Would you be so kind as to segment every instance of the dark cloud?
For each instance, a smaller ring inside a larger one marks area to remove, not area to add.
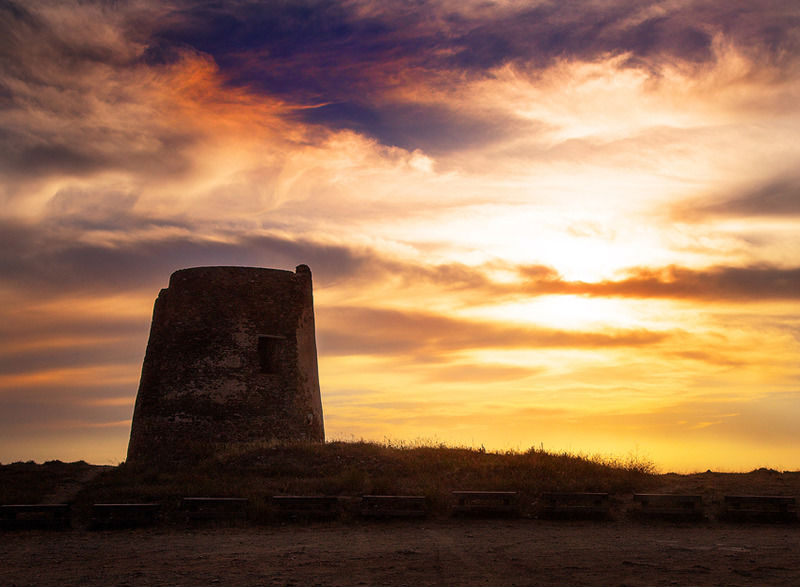
[[[633,268],[620,279],[595,282],[565,281],[554,268],[540,265],[516,267],[521,280],[516,283],[496,283],[488,276],[493,267],[473,267],[461,264],[419,265],[392,259],[369,249],[261,233],[243,233],[239,230],[191,225],[188,220],[149,217],[134,211],[138,195],[128,192],[62,189],[49,202],[42,222],[0,221],[0,270],[7,282],[32,295],[83,291],[96,293],[159,288],[171,272],[184,267],[207,265],[236,265],[293,268],[302,262],[312,267],[318,288],[344,282],[391,279],[395,286],[412,289],[429,284],[448,291],[459,291],[480,301],[526,296],[567,294],[603,297],[660,298],[747,302],[800,298],[800,269],[768,266],[733,267],[721,266],[699,269],[670,266],[662,268]],[[119,239],[91,239],[92,231],[121,235]]]
[[[5,65],[13,68],[14,64],[8,58],[21,49],[21,39],[26,32],[31,31],[39,33],[45,28],[38,18],[20,3],[9,0],[0,0],[0,37],[0,57]]]
[[[312,267],[316,287],[330,287],[338,284],[391,281],[394,287],[412,289],[429,285],[482,298],[488,293],[500,295],[514,290],[493,283],[483,268],[456,263],[422,265],[394,259],[368,248],[243,230],[236,226],[228,228],[221,224],[205,225],[181,217],[153,216],[137,212],[138,193],[111,189],[70,187],[58,190],[44,208],[44,216],[39,223],[0,219],[0,270],[7,283],[29,296],[69,295],[78,292],[97,294],[130,291],[155,291],[164,286],[171,272],[184,267],[215,265],[259,266],[292,269],[300,263]]]
[[[130,340],[100,340],[95,343],[81,344],[79,340],[70,344],[47,346],[29,349],[14,349],[0,353],[0,375],[11,375],[61,369],[71,369],[110,364],[127,364],[136,365],[143,358],[144,350],[142,342],[146,338],[130,336]],[[43,337],[52,335],[49,333],[43,333]]]
[[[357,4],[347,4],[334,0],[292,0],[277,2],[246,2],[212,3],[186,2],[163,22],[152,41],[160,48],[170,44],[192,48],[212,56],[232,84],[243,85],[292,98],[301,102],[313,102],[351,95],[353,83],[371,86],[384,82],[378,79],[369,79],[376,73],[373,64],[396,69],[397,60],[425,53],[432,44],[415,31],[425,11],[424,5],[417,17],[397,19],[399,15],[363,16],[358,14]]]
[[[677,266],[657,268],[631,268],[619,279],[594,282],[570,281],[564,279],[554,267],[540,265],[529,265],[514,267],[521,281],[501,283],[493,281],[488,274],[494,267],[473,267],[457,264],[426,266],[399,263],[377,257],[368,257],[371,268],[399,277],[403,287],[412,287],[431,283],[442,289],[462,291],[468,298],[471,292],[478,303],[483,303],[488,298],[496,301],[527,296],[560,295],[581,295],[597,297],[655,298],[747,303],[751,302],[800,299],[800,268],[783,268],[766,265],[741,267],[729,266],[714,266],[702,269],[693,269]]]
[[[242,244],[248,247],[261,262],[258,266],[270,266],[265,260],[272,259],[282,261],[283,265],[294,267],[299,264],[308,264],[312,269],[316,285],[326,287],[340,282],[348,277],[353,278],[373,260],[372,254],[365,252],[360,252],[345,246],[322,243],[301,239],[286,239],[269,236],[252,236],[241,240]]]
[[[625,330],[605,332],[591,332],[569,331],[466,320],[422,312],[349,307],[325,308],[318,320],[318,335],[320,351],[330,355],[371,354],[427,356],[433,359],[442,354],[481,348],[560,348],[635,347],[655,344],[667,339],[667,334],[638,330]]]
[[[587,284],[585,293],[593,295],[620,295],[628,297],[660,297],[694,299],[700,299],[710,301],[760,301],[786,299],[800,299],[800,268],[784,269],[765,266],[763,267],[715,267],[704,270],[695,270],[677,267],[669,267],[661,270],[641,269],[634,272],[626,279],[616,282],[603,282],[596,284]]]
[[[143,73],[137,59],[142,50],[133,33],[125,28],[125,21],[135,16],[131,10],[105,3],[62,3],[48,11],[39,6],[4,1],[0,5],[0,104],[3,120],[0,136],[0,171],[7,185],[39,180],[52,176],[83,177],[112,170],[142,173],[152,178],[185,173],[191,168],[186,150],[197,142],[200,132],[170,128],[174,121],[166,119],[141,100],[139,80],[152,83],[153,77]],[[59,22],[58,14],[83,14],[87,22],[85,31]]]
[[[712,59],[711,32],[727,33],[737,42],[751,47],[766,38],[773,49],[781,52],[797,43],[790,29],[800,15],[790,2],[773,2],[768,7],[727,9],[724,5],[706,6],[688,2],[667,8],[658,2],[638,3],[634,8],[627,2],[544,3],[537,5],[478,10],[453,3],[417,2],[380,5],[376,2],[347,3],[330,0],[308,0],[270,3],[240,2],[211,4],[186,2],[166,20],[155,36],[156,47],[168,43],[189,46],[213,56],[234,83],[247,84],[275,93],[333,101],[357,89],[392,84],[392,75],[410,67],[437,74],[473,72],[483,74],[506,62],[542,68],[562,58],[592,60],[610,55],[632,54],[632,58],[657,64],[679,59],[698,64]]]
[[[7,68],[4,73],[25,81],[35,81],[47,85],[49,80],[43,74],[43,70],[29,69],[38,59],[47,58],[54,71],[65,73],[85,72],[87,64],[106,64],[124,68],[134,63],[125,45],[119,45],[109,42],[110,36],[88,34],[94,25],[120,27],[119,33],[123,36],[132,39],[148,34],[148,30],[137,29],[134,24],[142,25],[148,20],[139,18],[142,13],[157,13],[154,5],[141,11],[122,2],[66,0],[53,6],[45,6],[35,3],[10,0],[0,0],[0,57]],[[86,22],[83,30],[72,30],[63,26],[58,17],[69,12],[93,11],[84,13],[99,18],[105,18],[105,22]]]
[[[722,201],[709,205],[705,203],[690,203],[677,207],[674,211],[674,216],[684,221],[698,221],[711,217],[774,217],[800,216],[800,176],[789,176],[774,179],[757,186],[744,190]]]
[[[398,282],[398,286],[412,289],[419,286],[432,285],[446,291],[458,291],[469,298],[471,293],[479,297],[480,301],[485,301],[486,294],[493,295],[501,295],[509,291],[508,286],[495,284],[486,274],[486,267],[474,267],[458,263],[450,263],[435,265],[422,265],[398,261],[385,258],[372,254],[369,258],[369,267],[372,273],[388,279],[392,278]]]
[[[146,333],[150,323],[150,315],[144,315],[135,317],[112,314],[102,316],[90,321],[80,314],[74,315],[57,307],[52,313],[35,305],[29,306],[22,301],[16,305],[13,312],[8,312],[0,322],[0,341],[6,343],[13,339],[17,345],[23,349],[34,346],[38,343],[52,339],[63,340],[72,340],[76,342],[99,340],[122,340],[129,337],[133,333]]]
[[[36,6],[26,3],[2,0],[0,4],[0,59],[3,65],[3,77],[8,77],[43,88],[61,84],[64,74],[83,72],[87,63],[106,63],[118,66],[124,65],[127,60],[123,54],[89,35],[64,35],[38,11]],[[77,3],[64,3],[62,9],[78,8]],[[60,74],[49,79],[48,74]]]
[[[414,86],[448,87],[470,76],[490,76],[494,68],[508,64],[533,75],[559,60],[595,60],[627,54],[626,67],[642,68],[656,74],[662,65],[682,62],[691,66],[709,64],[715,57],[712,48],[713,34],[721,34],[755,59],[774,65],[799,54],[800,9],[790,0],[778,0],[750,7],[739,4],[684,2],[668,6],[656,1],[632,4],[622,1],[569,3],[557,2],[511,7],[465,7],[453,2],[378,3],[323,0],[211,3],[186,1],[159,25],[151,39],[152,62],[172,59],[169,48],[190,48],[212,56],[228,83],[279,96],[291,103],[319,107],[301,111],[304,120],[333,128],[351,128],[388,144],[411,148],[454,150],[472,142],[510,130],[510,126],[469,116],[444,104],[432,107],[411,99],[403,105],[388,97],[392,88]]]
[[[37,225],[0,219],[0,270],[6,282],[28,295],[45,296],[83,292],[93,294],[149,290],[157,292],[173,271],[190,266],[233,265],[293,268],[302,263],[312,267],[317,285],[323,287],[358,273],[362,267],[374,261],[368,252],[359,252],[343,246],[257,234],[246,235],[209,233],[203,237],[201,227],[184,225],[180,221],[155,219],[134,214],[131,209],[137,197],[124,193],[88,194],[79,190],[61,193],[51,201],[50,211],[55,214]],[[121,242],[89,242],[90,229],[108,231],[120,235],[143,228],[165,229],[162,236],[128,236]]]
[[[67,173],[80,175],[107,168],[145,170],[149,173],[181,173],[188,163],[180,154],[197,137],[157,133],[147,152],[130,152],[130,145],[138,143],[129,131],[111,144],[84,124],[93,105],[79,96],[99,93],[79,86],[80,79],[104,65],[117,71],[170,68],[187,58],[212,58],[224,83],[277,97],[298,109],[288,116],[331,129],[349,128],[389,145],[440,153],[460,150],[514,133],[530,132],[530,126],[492,112],[477,114],[449,102],[427,103],[425,87],[446,91],[469,78],[491,76],[495,68],[509,64],[532,76],[559,60],[594,60],[627,55],[626,67],[642,68],[656,75],[663,64],[705,65],[713,60],[712,35],[721,34],[759,63],[791,70],[786,62],[800,54],[800,9],[791,0],[774,0],[749,7],[724,3],[683,2],[667,6],[655,0],[633,6],[627,2],[542,3],[509,7],[463,6],[455,2],[344,2],[337,0],[307,0],[210,2],[186,0],[143,8],[102,2],[67,4],[63,10],[96,8],[122,38],[117,44],[104,42],[102,35],[65,34],[53,20],[19,2],[0,2],[0,51],[5,77],[19,83],[0,85],[0,103],[12,108],[58,111],[60,116],[74,119],[76,130],[67,141],[57,135],[12,137],[1,143],[0,171],[34,174]],[[46,96],[48,88],[70,98],[66,103]],[[399,88],[420,90],[401,99],[391,92]]]
[[[92,406],[75,400],[79,397],[87,397],[87,388],[82,388],[80,396],[63,395],[59,396],[60,389],[39,389],[27,397],[3,401],[3,408],[0,412],[0,428],[5,441],[16,440],[30,436],[34,438],[39,434],[46,431],[80,432],[86,435],[87,429],[113,426],[129,430],[134,398],[129,395],[130,404],[96,405]],[[98,443],[107,443],[109,438],[97,438]],[[119,440],[125,442],[125,437]]]
[[[3,141],[6,155],[0,169],[9,175],[13,173],[25,176],[33,174],[40,175],[65,175],[81,176],[109,167],[108,157],[103,153],[90,154],[83,146],[70,147],[63,144],[44,144],[28,146],[20,145],[15,145],[9,141]]]
[[[587,2],[580,5],[560,3],[551,3],[509,14],[482,24],[471,23],[475,26],[459,37],[454,44],[459,49],[452,59],[459,66],[470,69],[487,69],[511,62],[534,67],[545,67],[558,58],[592,60],[610,55],[631,54],[631,64],[650,63],[657,64],[670,59],[681,59],[690,62],[705,62],[711,58],[711,36],[700,27],[705,23],[690,23],[687,18],[690,14],[679,9],[663,16],[638,20],[633,18],[635,11],[628,3],[606,3],[600,5]],[[641,3],[636,6],[644,12],[648,6]]]
[[[308,123],[321,124],[334,129],[351,129],[376,139],[382,143],[411,150],[419,148],[431,154],[467,149],[477,144],[487,144],[503,138],[511,127],[515,127],[515,132],[520,132],[526,127],[531,128],[530,124],[495,118],[482,118],[475,115],[455,111],[442,104],[391,104],[377,107],[353,102],[339,102],[297,111],[298,118]]]
[[[152,179],[162,176],[183,174],[192,168],[185,150],[194,144],[198,137],[190,133],[143,127],[126,131],[110,129],[88,119],[75,118],[73,127],[67,130],[53,129],[22,133],[10,131],[0,131],[0,172],[8,179],[39,178],[50,176],[83,177],[103,171],[116,170],[146,173],[148,177]],[[147,141],[148,149],[141,149],[136,146]]]

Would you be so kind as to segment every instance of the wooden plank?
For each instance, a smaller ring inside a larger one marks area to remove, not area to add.
[[[666,494],[634,494],[633,499],[640,507],[632,513],[640,517],[659,518],[675,520],[696,520],[704,518],[704,509],[702,496],[698,495]]]
[[[160,504],[154,503],[100,503],[92,505],[92,511],[91,528],[96,529],[126,528],[141,527],[155,524],[160,510]]]
[[[381,518],[416,517],[425,517],[427,514],[427,502],[425,496],[368,495],[362,496],[362,504],[361,513],[364,517]]]
[[[792,522],[797,522],[796,501],[795,497],[769,495],[765,496],[753,495],[724,496],[723,508],[719,518],[730,521],[741,521]]]
[[[546,493],[541,496],[540,516],[554,518],[605,518],[610,516],[610,502],[608,493],[582,493]]]
[[[60,529],[70,527],[70,504],[10,504],[0,506],[0,528],[7,529]]]
[[[453,514],[462,514],[492,516],[511,516],[519,514],[519,493],[512,491],[464,491],[460,490],[451,492],[454,500],[451,510]]]

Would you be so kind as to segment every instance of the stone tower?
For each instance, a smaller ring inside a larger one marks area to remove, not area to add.
[[[221,445],[272,440],[325,441],[316,350],[311,271],[302,264],[294,271],[241,267],[202,267],[179,270],[171,275],[168,288],[161,290],[156,303],[134,411],[127,461],[148,462],[189,457]]]

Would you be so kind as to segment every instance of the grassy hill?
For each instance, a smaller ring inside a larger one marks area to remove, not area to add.
[[[161,502],[168,508],[185,496],[247,497],[257,512],[266,508],[271,496],[279,494],[357,496],[367,494],[426,495],[433,511],[446,511],[452,490],[511,490],[520,492],[521,499],[532,498],[545,491],[597,491],[613,493],[626,493],[652,486],[655,481],[652,464],[638,461],[617,461],[532,450],[525,452],[490,453],[477,449],[416,445],[411,446],[360,442],[333,442],[324,444],[304,444],[236,446],[194,463],[144,466],[125,464],[103,471],[88,483],[76,497],[75,505],[79,508],[100,502]],[[72,481],[86,471],[87,463],[50,463],[43,464],[17,463],[0,467],[0,503],[36,502],[53,493],[57,484]]]
[[[433,514],[445,515],[452,490],[506,490],[519,492],[521,504],[533,502],[544,492],[604,492],[621,495],[637,492],[694,492],[716,500],[723,493],[765,493],[800,495],[800,473],[781,473],[763,469],[744,474],[709,473],[693,475],[657,474],[652,463],[635,459],[623,460],[550,453],[534,449],[523,452],[492,453],[477,449],[438,446],[383,444],[367,442],[332,442],[324,444],[307,444],[232,446],[198,462],[157,466],[124,465],[103,468],[75,494],[73,505],[78,514],[98,502],[160,502],[167,513],[176,510],[182,496],[248,497],[256,519],[267,516],[271,495],[332,495],[355,498],[365,494],[426,495]],[[41,465],[22,463],[0,466],[0,503],[34,503],[58,492],[58,487],[84,477],[92,464],[51,462]]]

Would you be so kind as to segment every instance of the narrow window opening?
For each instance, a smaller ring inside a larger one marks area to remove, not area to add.
[[[261,373],[270,374],[275,374],[279,372],[282,352],[281,352],[285,338],[281,336],[258,335],[258,353]]]

